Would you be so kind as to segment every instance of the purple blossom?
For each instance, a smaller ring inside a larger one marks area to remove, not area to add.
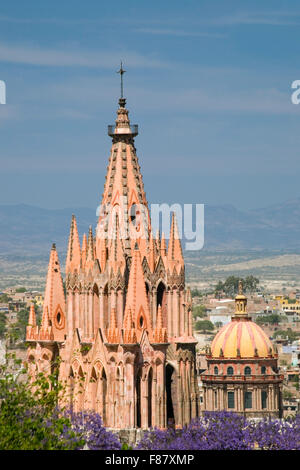
[[[200,418],[195,419],[188,425],[179,430],[175,431],[171,429],[163,430],[154,429],[145,433],[142,439],[136,447],[136,449],[163,450],[249,450],[255,449],[274,450],[281,450],[300,449],[300,415],[297,415],[295,419],[284,420],[274,419],[267,419],[256,421],[248,420],[242,416],[232,412],[221,411],[223,412],[207,412]]]
[[[120,450],[121,446],[120,442],[116,436],[111,432],[106,430],[103,425],[101,417],[98,413],[91,411],[83,411],[77,413],[69,412],[68,414],[70,417],[72,423],[72,427],[75,432],[82,434],[86,442],[86,444],[89,450]]]

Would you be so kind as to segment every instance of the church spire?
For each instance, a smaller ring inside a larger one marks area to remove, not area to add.
[[[152,231],[150,232],[149,241],[149,255],[148,259],[149,261],[149,265],[151,272],[154,272],[156,259],[156,255],[155,240],[154,240]]]
[[[72,216],[71,223],[69,239],[67,256],[66,263],[66,273],[70,272],[74,272],[75,269],[79,270],[81,257],[80,243],[77,226],[76,218],[74,214]]]
[[[109,126],[108,133],[113,139],[112,145],[99,214],[98,227],[96,234],[96,245],[97,257],[101,257],[100,263],[102,272],[104,269],[103,264],[107,265],[114,262],[111,256],[107,257],[106,247],[109,251],[111,247],[111,236],[114,232],[115,222],[115,207],[118,211],[119,231],[121,235],[122,245],[127,256],[132,256],[135,243],[137,241],[140,249],[142,258],[147,255],[148,244],[151,227],[148,206],[142,177],[134,143],[134,138],[137,134],[137,125],[131,125],[128,115],[128,111],[125,107],[125,98],[120,98],[115,125]],[[122,65],[119,72],[122,78],[124,70]]]
[[[162,312],[161,305],[159,305],[158,308],[157,318],[157,322],[156,327],[154,333],[154,343],[166,343],[168,342],[167,337],[167,332],[166,328],[163,327]]]
[[[110,326],[108,330],[107,331],[107,339],[108,343],[115,344],[119,344],[120,342],[120,333],[118,328],[117,325],[116,311],[115,307],[112,307],[111,311],[110,320]]]
[[[84,270],[85,267],[87,255],[87,240],[86,233],[84,233],[83,236],[82,244],[81,257],[81,266]]]
[[[170,236],[169,240],[167,256],[170,268],[173,272],[174,267],[179,275],[180,270],[184,267],[184,262],[181,245],[178,229],[177,225],[175,212],[173,212],[170,232]]]
[[[95,255],[94,252],[94,241],[92,227],[91,225],[89,228],[88,240],[87,245],[87,246],[86,269],[88,270],[93,268],[94,264]]]
[[[129,306],[125,312],[123,324],[123,343],[126,344],[135,344],[137,341],[135,329],[133,325],[132,314],[131,308]]]
[[[36,316],[34,304],[32,303],[30,306],[30,310],[29,315],[28,324],[26,328],[26,340],[30,340],[33,339],[33,340],[37,339],[38,335],[38,327],[36,323]]]
[[[116,214],[113,234],[113,238],[111,242],[110,250],[111,256],[110,260],[114,272],[117,273],[119,268],[122,276],[126,267],[126,263],[125,254],[121,237],[119,222],[118,216]]]
[[[58,256],[55,244],[53,244],[50,253],[47,277],[44,298],[41,330],[45,331],[50,324],[52,331],[52,327],[55,334],[55,340],[60,341],[64,336],[66,324],[65,317],[66,308],[65,307],[65,300],[63,284]]]
[[[36,326],[36,317],[34,304],[33,303],[30,305],[30,309],[29,316],[28,325],[33,327]]]
[[[166,252],[167,252],[165,236],[164,232],[162,232],[161,243],[160,253],[163,258],[166,256]]]

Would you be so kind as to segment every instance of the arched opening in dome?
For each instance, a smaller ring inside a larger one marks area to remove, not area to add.
[[[217,366],[215,366],[214,369],[214,375],[218,375],[219,371]]]
[[[247,375],[251,375],[251,368],[248,366],[246,366],[244,370],[244,374]]]
[[[261,374],[266,374],[266,366],[262,366],[261,369]]]
[[[227,375],[233,375],[234,374],[234,370],[232,366],[229,366],[227,369]]]

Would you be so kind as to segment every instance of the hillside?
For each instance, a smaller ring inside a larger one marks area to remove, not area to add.
[[[221,205],[217,206],[205,205],[205,241],[204,250],[220,250],[225,251],[254,250],[261,251],[265,250],[291,252],[300,250],[300,198],[283,203],[251,211],[241,211],[230,205]],[[82,237],[83,232],[88,230],[89,225],[96,226],[96,210],[85,208],[75,208],[51,210],[23,204],[17,205],[0,205],[0,254],[7,254],[34,255],[47,253],[52,242],[56,242],[59,251],[66,252],[70,221],[72,213],[76,214],[79,232]]]

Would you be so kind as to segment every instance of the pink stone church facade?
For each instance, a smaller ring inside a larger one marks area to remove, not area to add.
[[[60,357],[59,378],[67,383],[69,404],[75,410],[92,409],[100,413],[106,426],[117,429],[160,427],[165,429],[169,423],[179,428],[198,415],[198,397],[195,362],[195,341],[192,331],[192,301],[190,291],[185,289],[185,272],[183,256],[175,216],[172,217],[168,247],[164,234],[153,236],[147,201],[135,147],[134,139],[137,134],[137,126],[130,125],[125,99],[120,98],[115,125],[109,128],[112,143],[96,233],[91,227],[80,243],[75,215],[72,217],[65,273],[66,297],[64,292],[60,266],[55,245],[51,248],[44,301],[41,327],[37,327],[34,308],[31,308],[27,330],[29,368],[33,377],[38,371],[51,371],[54,359]]]

